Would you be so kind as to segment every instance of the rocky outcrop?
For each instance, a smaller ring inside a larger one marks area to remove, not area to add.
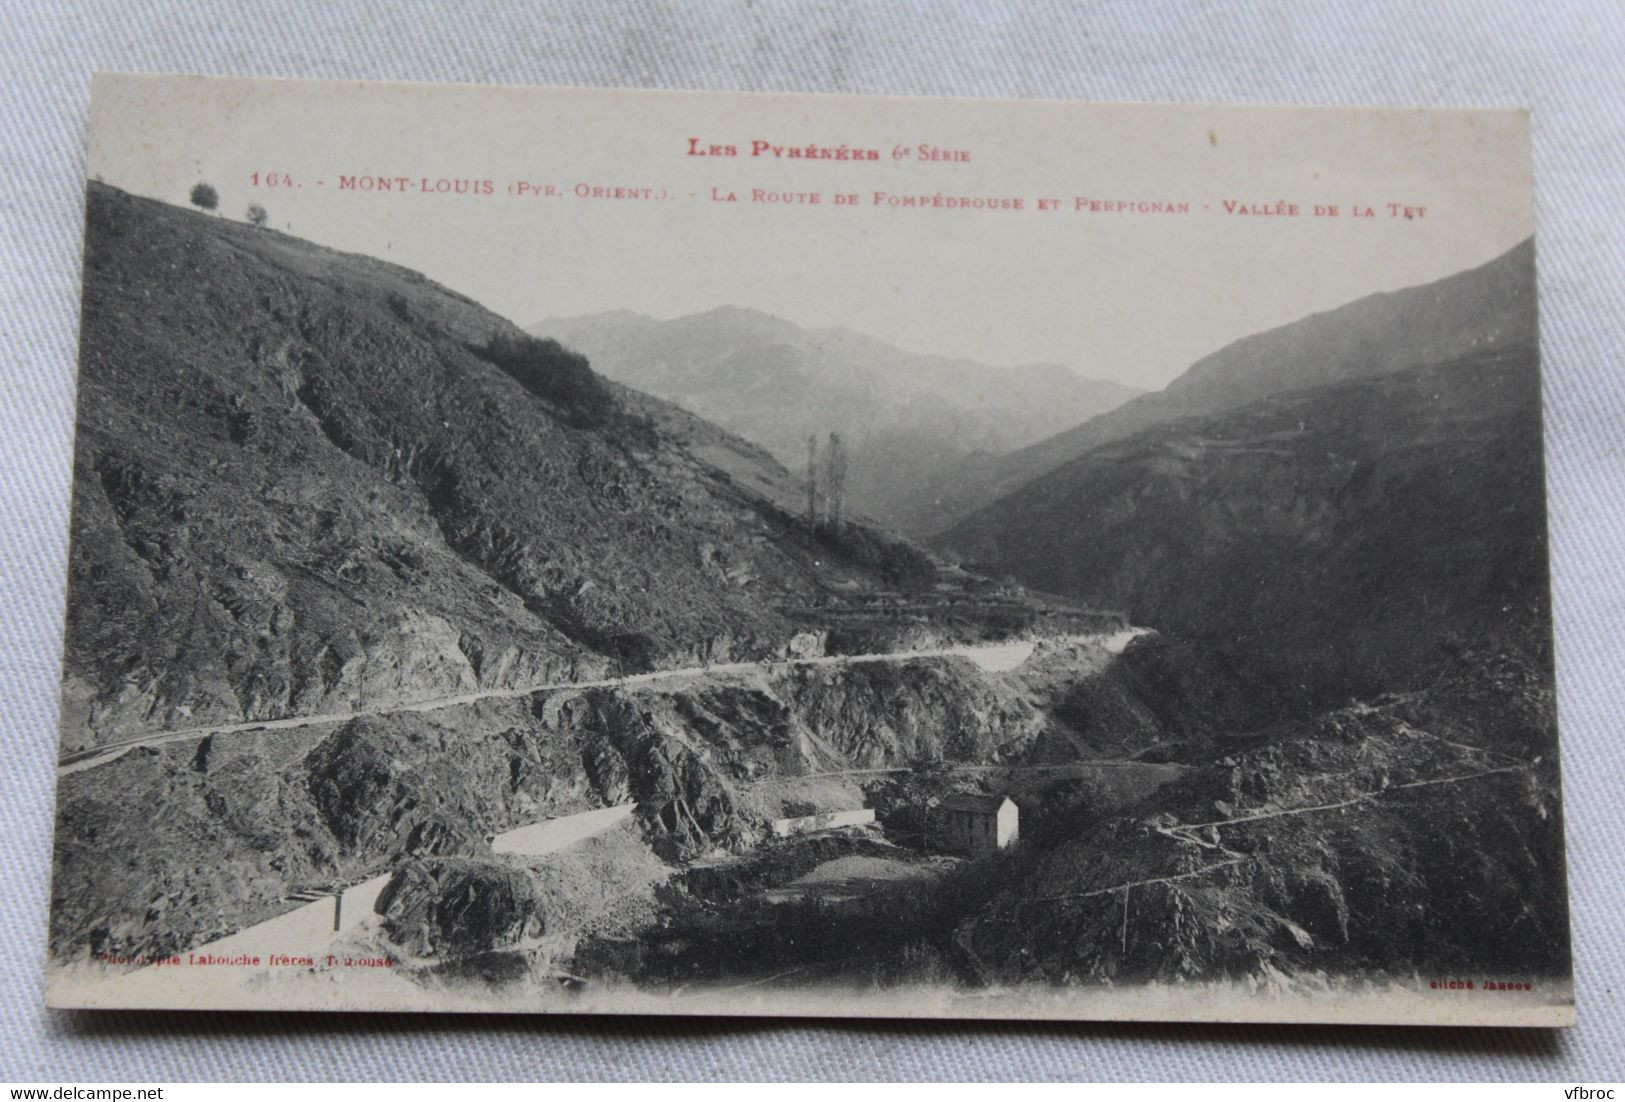
[[[585,768],[602,793],[624,792],[633,799],[660,853],[676,859],[716,849],[740,851],[762,838],[765,823],[745,810],[740,787],[773,778],[907,765],[920,760],[986,762],[1023,760],[1049,723],[1043,701],[1012,680],[981,671],[965,658],[923,658],[897,661],[794,666],[671,687],[649,686],[634,692],[599,688],[578,694],[560,693],[541,706],[546,716],[583,745]]]
[[[455,957],[510,948],[540,937],[547,928],[544,904],[533,873],[520,866],[493,860],[448,859],[433,861],[414,861],[400,867],[378,897],[375,908],[392,943],[418,958]]]
[[[622,938],[658,920],[660,890],[673,872],[651,853],[637,825],[623,822],[543,855],[419,860],[400,866],[375,904],[384,933],[411,967],[420,966],[440,977],[464,974],[463,964],[487,980],[500,980],[502,973],[558,977],[558,970],[573,972],[570,962],[582,937]]]
[[[1047,715],[1007,679],[983,674],[966,658],[943,658],[894,663],[863,662],[841,667],[805,667],[788,671],[773,684],[798,719],[798,737],[813,771],[828,757],[853,767],[874,767],[935,760],[989,763],[1021,760],[1048,723]]]
[[[472,808],[449,799],[444,777],[423,775],[396,755],[398,739],[377,737],[368,724],[351,724],[320,744],[304,761],[310,795],[319,817],[338,842],[348,851],[405,856],[474,852],[482,846],[481,817],[470,817]]]

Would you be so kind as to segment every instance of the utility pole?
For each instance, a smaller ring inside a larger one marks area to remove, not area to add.
[[[832,526],[838,531],[841,523],[844,509],[844,492],[847,469],[847,461],[845,449],[839,434],[830,433],[827,460],[827,486],[826,491],[829,502],[829,509]]]
[[[810,434],[807,443],[808,450],[807,471],[807,518],[809,527],[815,527],[818,521],[817,498],[818,466],[817,460],[818,442],[816,434]]]

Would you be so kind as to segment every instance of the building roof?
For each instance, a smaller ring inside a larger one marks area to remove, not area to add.
[[[945,809],[993,814],[998,813],[1006,803],[1014,804],[1008,797],[996,795],[972,794],[956,794],[944,798],[939,805]]]

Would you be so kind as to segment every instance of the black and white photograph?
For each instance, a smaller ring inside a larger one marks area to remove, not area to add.
[[[1555,685],[1528,116],[1521,112],[1191,107],[505,88],[99,75],[91,115],[47,991],[52,1006],[1564,1025],[1574,1020]]]

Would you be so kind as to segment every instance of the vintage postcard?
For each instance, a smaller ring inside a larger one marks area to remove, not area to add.
[[[1521,112],[1239,108],[405,85],[106,75],[93,88],[48,993],[53,1007],[383,1009],[1568,1025],[1573,1017],[1549,592],[1528,116]]]

